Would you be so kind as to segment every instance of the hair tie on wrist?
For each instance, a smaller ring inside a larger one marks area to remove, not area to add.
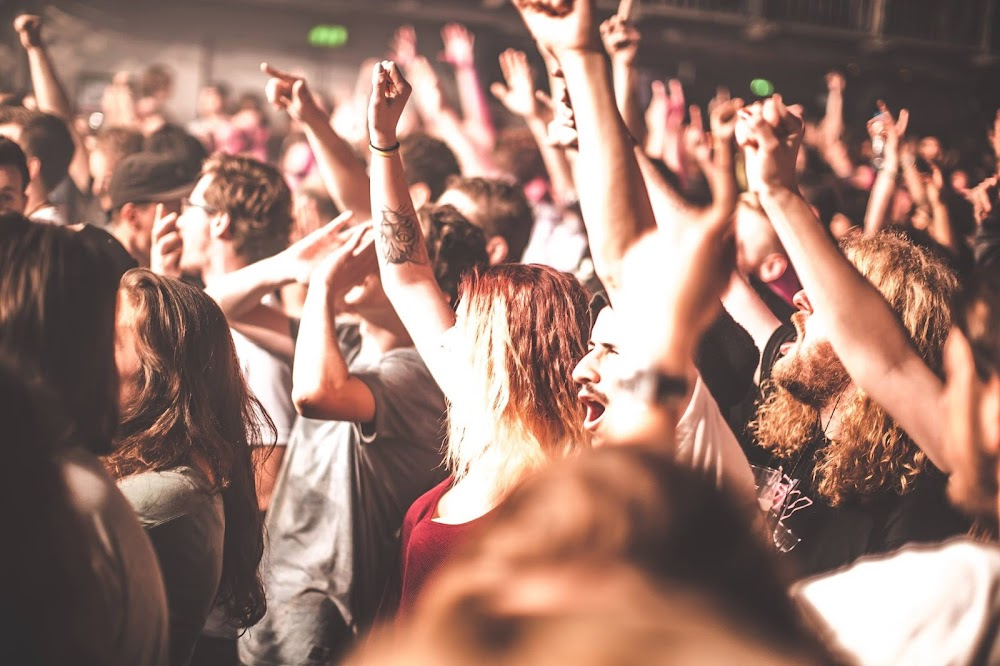
[[[370,142],[369,146],[372,152],[383,157],[390,157],[399,151],[400,147],[400,142],[398,141],[391,146],[384,148],[379,147]]]

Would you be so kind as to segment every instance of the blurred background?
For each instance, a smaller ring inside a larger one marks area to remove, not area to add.
[[[684,83],[690,102],[704,104],[721,84],[747,99],[772,88],[813,112],[821,110],[825,97],[824,73],[835,68],[847,76],[845,119],[850,130],[863,133],[863,122],[874,113],[876,99],[885,99],[892,108],[914,108],[913,133],[936,134],[947,142],[956,129],[987,125],[1000,101],[1000,42],[997,0],[637,0],[636,20],[644,38],[639,59],[646,94],[653,77],[677,77]],[[500,78],[496,55],[510,45],[534,53],[528,38],[508,0],[90,0],[45,2],[0,2],[3,43],[0,55],[0,81],[6,91],[28,89],[26,59],[10,23],[21,12],[42,13],[46,20],[45,36],[59,73],[82,112],[99,111],[101,92],[117,71],[138,72],[151,63],[163,63],[173,72],[175,86],[168,108],[174,120],[183,123],[194,118],[198,88],[211,81],[225,81],[235,98],[248,91],[260,95],[265,78],[257,71],[261,60],[308,75],[313,88],[336,100],[350,96],[363,58],[384,55],[394,29],[412,23],[418,32],[420,51],[432,59],[441,50],[440,29],[445,22],[462,22],[475,34],[477,63],[485,84]],[[609,16],[617,9],[617,0],[598,2]]]

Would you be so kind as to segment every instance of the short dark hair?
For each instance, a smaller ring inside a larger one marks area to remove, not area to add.
[[[458,304],[458,289],[462,276],[468,271],[476,268],[485,269],[489,264],[484,233],[481,229],[472,224],[456,209],[450,205],[427,205],[418,212],[422,226],[426,228],[426,240],[429,255],[438,284],[448,297],[453,306]]]
[[[0,216],[0,341],[0,347],[13,354],[30,371],[38,374],[55,394],[61,404],[55,406],[70,418],[74,430],[75,442],[97,454],[109,453],[118,418],[118,375],[115,363],[115,315],[120,274],[75,232],[66,228],[32,223],[19,213]]]
[[[502,130],[498,135],[494,152],[494,159],[500,170],[508,174],[523,185],[539,178],[547,179],[547,172],[540,152],[530,130],[526,127],[514,127]]]
[[[39,177],[43,187],[47,192],[52,190],[66,178],[75,150],[73,139],[68,127],[64,121],[56,116],[19,107],[0,107],[0,124],[13,124],[19,126],[21,131],[19,144],[27,158],[39,159],[40,167]]]
[[[208,158],[208,153],[204,146],[199,140],[177,124],[166,123],[147,137],[144,142],[142,150],[180,159],[186,164],[193,174],[197,174],[201,169],[204,162]]]
[[[0,166],[7,166],[12,167],[21,175],[22,181],[22,187],[26,189],[30,180],[30,176],[27,165],[27,160],[25,154],[17,143],[5,137],[0,136]]]
[[[229,215],[232,236],[236,251],[245,260],[252,262],[271,256],[287,247],[292,224],[292,199],[290,190],[280,172],[274,167],[249,157],[215,154],[205,163],[202,174],[213,176],[212,182],[205,192],[205,200],[208,205]]]
[[[482,228],[487,238],[499,236],[505,240],[508,246],[507,262],[519,262],[530,239],[533,223],[533,214],[522,187],[516,183],[500,179],[476,177],[463,178],[457,177],[449,180],[446,189],[459,191],[469,197],[476,207],[476,214],[469,217],[471,221]]]
[[[443,193],[450,178],[461,175],[461,171],[456,156],[444,142],[421,133],[414,133],[400,140],[400,155],[409,184],[422,183],[427,185],[430,191],[430,200],[434,201]]]
[[[126,127],[116,126],[103,128],[95,135],[95,149],[105,153],[116,163],[125,157],[143,151],[144,138],[140,132]]]
[[[138,91],[141,96],[146,97],[153,96],[161,92],[169,91],[173,84],[173,75],[168,67],[159,63],[155,63],[148,66],[142,73],[139,78],[138,85]]]

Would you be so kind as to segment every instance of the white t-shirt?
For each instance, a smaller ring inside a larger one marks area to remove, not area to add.
[[[860,560],[846,569],[802,582],[792,590],[794,597],[816,611],[827,625],[833,642],[865,665],[933,664],[937,666],[969,664],[1000,664],[1000,548],[965,538],[957,538],[940,544],[908,546],[892,554]]]
[[[50,204],[38,209],[31,214],[29,218],[32,222],[48,224],[58,226],[67,226],[69,223],[65,210],[61,207]]]
[[[277,434],[277,445],[282,446],[287,445],[296,414],[292,400],[292,370],[287,362],[256,344],[236,330],[231,329],[234,346],[249,388],[264,407],[274,424]]]
[[[676,427],[675,436],[675,457],[677,461],[707,475],[720,488],[725,488],[756,505],[756,494],[753,476],[746,457],[702,378],[698,374],[690,400]]]

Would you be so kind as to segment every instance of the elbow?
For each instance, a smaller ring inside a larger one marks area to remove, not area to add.
[[[303,417],[316,419],[322,417],[324,411],[323,407],[324,401],[324,392],[319,386],[312,386],[304,387],[298,384],[293,385],[292,400],[296,412]]]

